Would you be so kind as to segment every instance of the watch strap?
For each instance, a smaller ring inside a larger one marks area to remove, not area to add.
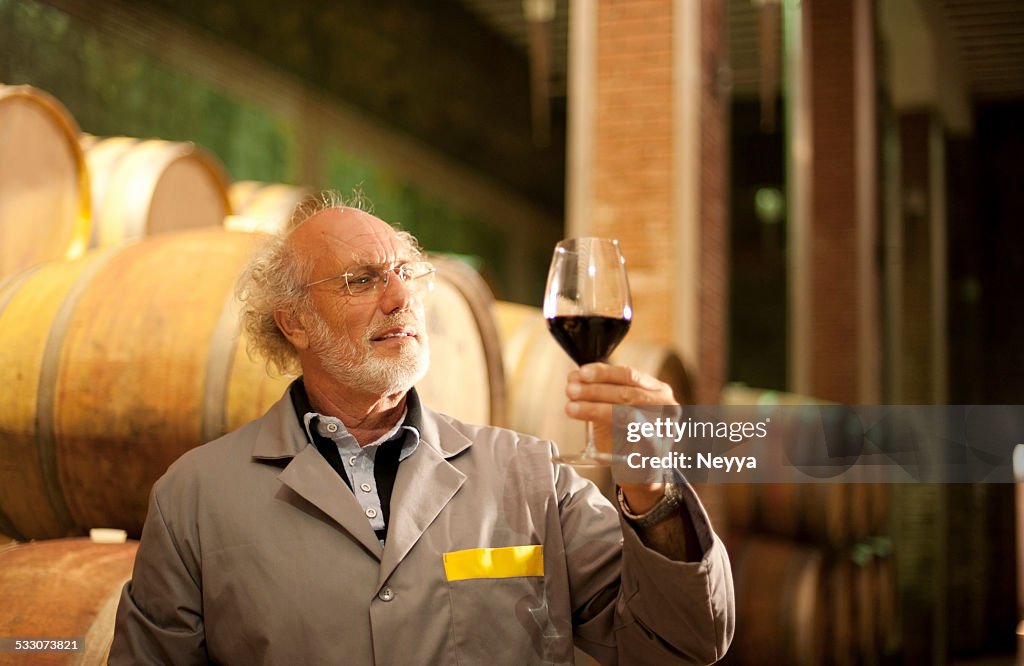
[[[637,529],[646,529],[664,521],[670,517],[677,514],[679,507],[685,502],[677,484],[666,483],[664,494],[654,506],[642,514],[635,514],[629,507],[621,488],[617,486],[616,491],[619,508],[625,518]]]

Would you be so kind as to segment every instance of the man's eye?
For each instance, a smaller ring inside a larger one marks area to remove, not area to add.
[[[370,273],[360,273],[353,275],[350,279],[350,284],[365,285],[370,284],[374,282],[375,278],[374,274]]]

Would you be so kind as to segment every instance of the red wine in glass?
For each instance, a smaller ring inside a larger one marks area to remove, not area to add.
[[[628,332],[631,323],[628,319],[597,315],[570,315],[566,316],[556,316],[547,320],[549,330],[557,342],[579,366],[594,362],[606,362],[611,354]]]
[[[549,330],[557,342],[578,365],[605,361],[628,332],[632,314],[630,293],[624,260],[616,240],[601,238],[577,238],[562,241],[556,245],[549,272],[543,307]],[[611,454],[598,451],[594,441],[593,423],[587,421],[587,444],[580,454],[560,454],[557,461],[578,465],[603,465],[611,462]]]

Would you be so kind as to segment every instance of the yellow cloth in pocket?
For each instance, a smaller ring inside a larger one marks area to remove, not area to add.
[[[478,548],[444,553],[443,558],[447,580],[452,581],[486,578],[503,578],[544,575],[543,547],[539,544],[495,548]]]

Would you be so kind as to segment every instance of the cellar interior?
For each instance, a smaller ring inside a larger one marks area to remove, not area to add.
[[[679,402],[702,405],[1024,405],[1024,315],[1020,259],[1024,254],[1024,7],[1014,0],[514,0],[241,2],[237,0],[0,0],[0,601],[0,640],[29,636],[90,639],[77,658],[105,664],[118,592],[129,576],[152,484],[179,455],[263,415],[291,382],[248,354],[235,320],[234,281],[265,235],[285,230],[295,205],[321,188],[364,199],[377,216],[415,235],[439,271],[426,308],[432,367],[417,389],[432,408],[470,422],[500,425],[582,449],[585,430],[564,416],[564,376],[575,366],[550,336],[541,309],[553,246],[562,238],[599,235],[620,240],[633,294],[633,327],[611,359],[667,381]],[[746,483],[724,477],[695,484],[732,561],[738,624],[725,664],[1014,664],[1024,597],[1018,484],[979,477],[971,482]],[[581,470],[614,499],[610,469]],[[1003,450],[982,458],[995,469],[1010,464]],[[124,543],[99,543],[109,536],[92,528],[123,530]],[[0,664],[18,658],[1,643]]]

